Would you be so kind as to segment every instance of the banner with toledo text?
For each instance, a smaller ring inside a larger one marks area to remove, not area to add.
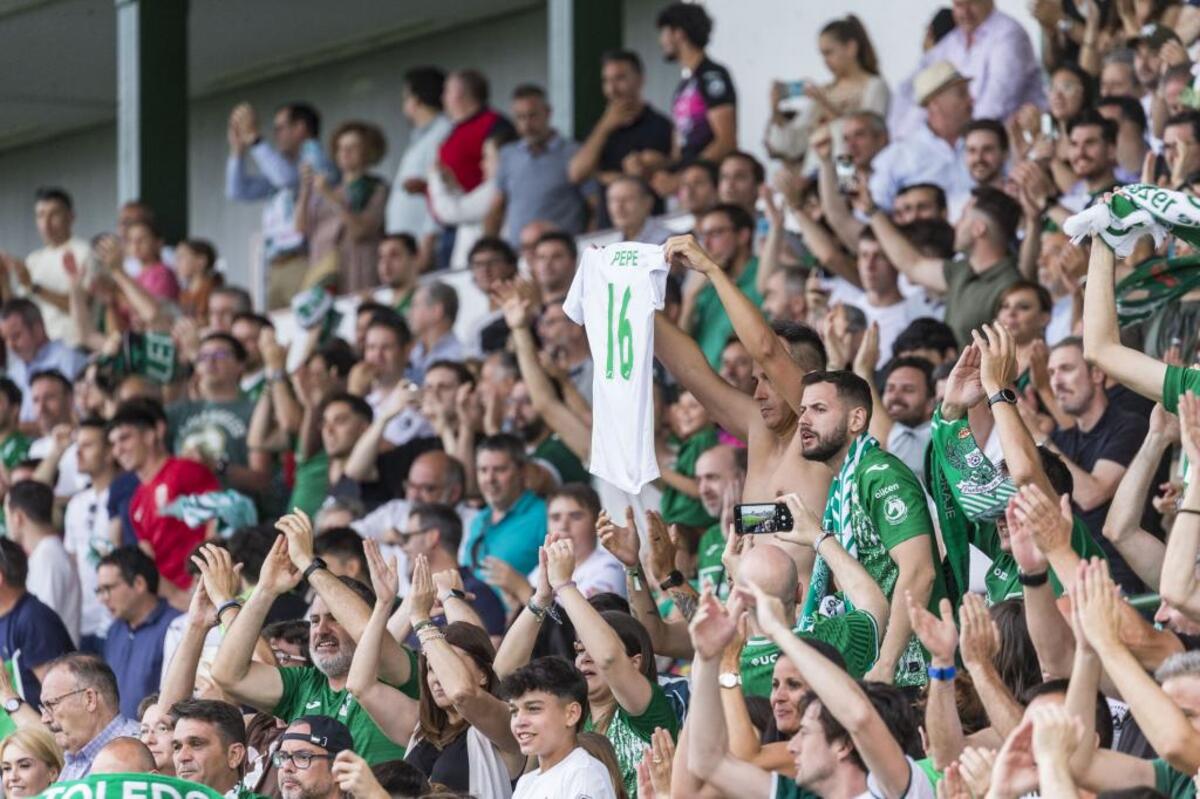
[[[90,776],[84,779],[55,783],[39,795],[37,799],[222,799],[222,795],[211,789],[198,783],[167,776],[139,773],[115,773]]]

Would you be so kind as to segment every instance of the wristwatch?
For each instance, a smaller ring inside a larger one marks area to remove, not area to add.
[[[991,408],[996,404],[1002,402],[1016,406],[1018,399],[1016,394],[1011,388],[1002,388],[988,398],[988,407]]]
[[[740,673],[732,672],[722,672],[719,676],[718,682],[721,688],[730,689],[739,688],[742,684],[742,677]]]
[[[439,596],[439,600],[444,603],[450,598],[454,598],[460,600],[466,600],[466,594],[464,591],[454,588],[448,589]]]
[[[12,697],[4,701],[4,710],[10,715],[18,711],[24,702],[24,700],[19,697]]]
[[[683,585],[686,579],[682,573],[677,569],[671,571],[666,578],[659,585],[660,590],[665,591]]]
[[[320,569],[328,569],[327,564],[321,557],[314,557],[308,567],[303,572],[303,579],[308,580],[314,572]]]

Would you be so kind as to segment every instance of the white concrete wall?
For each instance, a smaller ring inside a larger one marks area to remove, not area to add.
[[[223,190],[226,115],[233,104],[244,99],[255,103],[268,126],[270,110],[278,103],[298,97],[314,103],[322,112],[327,130],[348,117],[364,117],[384,126],[391,148],[380,172],[390,177],[408,132],[399,111],[399,78],[407,67],[429,62],[448,67],[477,66],[490,76],[495,104],[506,108],[508,94],[517,83],[530,80],[546,83],[547,41],[545,9],[536,9],[275,80],[243,90],[197,99],[192,105],[190,157],[190,230],[213,239],[224,256],[233,281],[246,281],[250,236],[259,223],[258,207],[227,202]],[[732,70],[739,95],[739,129],[742,147],[763,157],[761,135],[767,114],[767,87],[770,79],[827,78],[816,47],[817,32],[834,15],[858,13],[874,40],[886,78],[893,84],[910,74],[919,57],[922,32],[937,7],[948,3],[935,0],[835,0],[814,11],[813,3],[796,0],[707,0],[706,5],[717,21],[710,53]],[[0,248],[23,254],[39,245],[32,220],[31,197],[37,185],[62,184],[76,196],[79,234],[87,236],[112,227],[115,216],[115,132],[111,124],[21,149],[0,152]],[[624,0],[625,43],[642,54],[647,70],[647,98],[665,112],[680,74],[677,66],[661,59],[653,19],[666,0]],[[999,8],[1021,19],[1037,35],[1022,0],[999,0]]]

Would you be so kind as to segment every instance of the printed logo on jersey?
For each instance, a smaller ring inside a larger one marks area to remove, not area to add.
[[[715,98],[723,96],[726,92],[726,84],[721,74],[717,72],[710,72],[704,76],[706,90],[709,95]]]
[[[908,517],[908,508],[906,503],[898,496],[892,496],[885,502],[884,512],[885,518],[889,523],[894,525],[902,523]]]
[[[615,250],[610,265],[620,267],[636,267],[638,264],[638,253],[636,249],[630,249],[626,250]]]
[[[878,490],[873,494],[874,499],[880,499],[899,490],[899,483],[893,483]]]
[[[313,700],[315,701],[308,702],[305,707],[308,710],[319,708],[321,704],[321,700]]]
[[[887,463],[878,463],[865,467],[865,473],[868,473],[880,471],[887,471],[891,466]]]

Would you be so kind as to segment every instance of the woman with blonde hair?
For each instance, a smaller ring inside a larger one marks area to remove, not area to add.
[[[64,764],[64,755],[51,733],[44,728],[31,726],[17,729],[0,742],[0,779],[6,799],[37,796],[58,779]]]

